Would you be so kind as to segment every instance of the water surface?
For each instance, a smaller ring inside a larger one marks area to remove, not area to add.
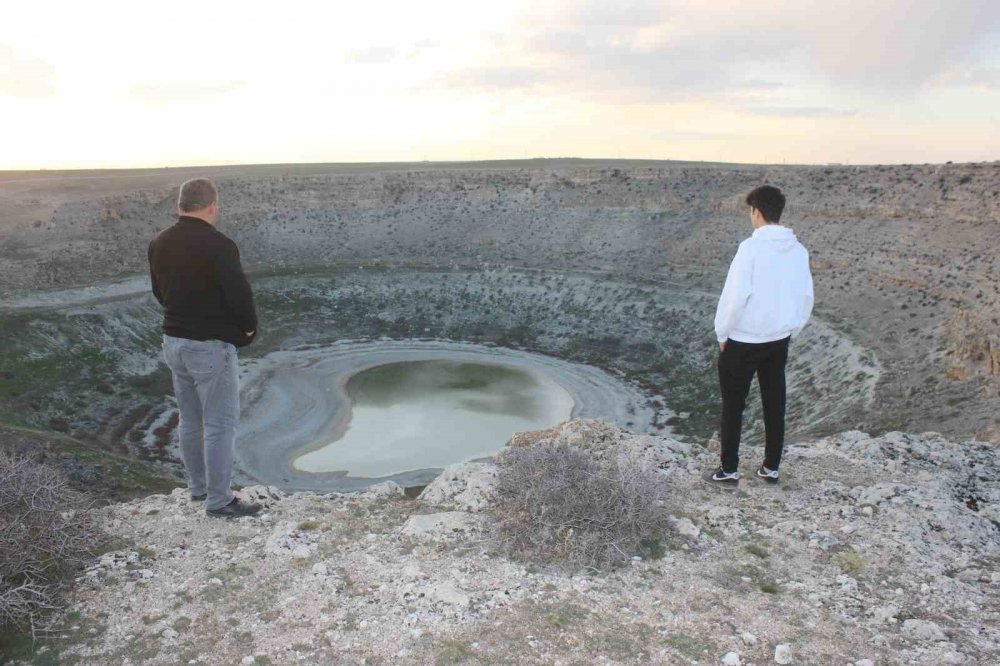
[[[512,433],[549,427],[571,417],[574,401],[566,390],[544,375],[514,366],[442,360],[424,360],[384,364],[363,370],[348,379],[345,389],[352,403],[350,421],[340,437],[325,445],[301,456],[292,463],[295,469],[312,473],[342,471],[356,477],[382,477],[416,469],[444,467],[453,463],[492,455],[503,446]]]

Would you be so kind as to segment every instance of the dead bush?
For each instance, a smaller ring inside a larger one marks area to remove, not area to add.
[[[637,553],[644,541],[660,542],[667,530],[666,484],[654,471],[641,469],[636,463],[611,456],[601,462],[579,449],[562,444],[537,444],[528,446],[509,447],[498,456],[498,477],[490,508],[499,544],[511,555],[544,563],[599,568],[624,562]]]
[[[87,504],[83,496],[69,488],[67,480],[57,471],[28,457],[12,456],[0,451],[0,628],[12,625],[21,628],[30,628],[33,633],[44,627],[40,620],[59,607],[61,594],[83,562],[91,556],[100,539],[100,533],[86,510]]]

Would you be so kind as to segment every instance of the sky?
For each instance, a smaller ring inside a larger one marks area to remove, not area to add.
[[[532,157],[644,158],[762,163],[914,163],[1000,160],[1000,3],[996,0],[516,0],[325,0],[34,1],[5,4],[0,29],[0,169],[153,167],[208,164],[512,159]]]

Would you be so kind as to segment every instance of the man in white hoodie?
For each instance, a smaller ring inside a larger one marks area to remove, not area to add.
[[[765,185],[751,191],[746,198],[754,231],[751,237],[742,242],[730,266],[715,318],[715,329],[721,352],[718,365],[722,402],[720,467],[709,477],[712,482],[722,485],[737,486],[740,478],[738,470],[743,411],[753,376],[757,375],[762,400],[765,428],[765,453],[763,463],[755,474],[766,482],[777,484],[784,440],[786,393],[785,368],[790,340],[798,334],[809,319],[813,304],[813,286],[808,253],[790,229],[778,224],[785,205],[785,196],[777,187]]]

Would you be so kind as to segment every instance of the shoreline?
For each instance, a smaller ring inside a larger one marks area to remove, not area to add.
[[[647,396],[637,388],[598,368],[519,350],[445,341],[345,341],[322,347],[292,351],[278,351],[244,363],[241,373],[241,424],[236,446],[235,476],[289,491],[353,492],[383,481],[393,481],[402,486],[424,485],[441,473],[441,467],[419,468],[381,477],[351,477],[344,471],[312,473],[293,468],[294,459],[329,444],[345,432],[350,423],[352,404],[346,389],[347,379],[363,370],[388,363],[424,360],[452,360],[516,367],[558,384],[571,395],[574,405],[570,418],[599,417],[641,432],[654,413],[646,404]]]

